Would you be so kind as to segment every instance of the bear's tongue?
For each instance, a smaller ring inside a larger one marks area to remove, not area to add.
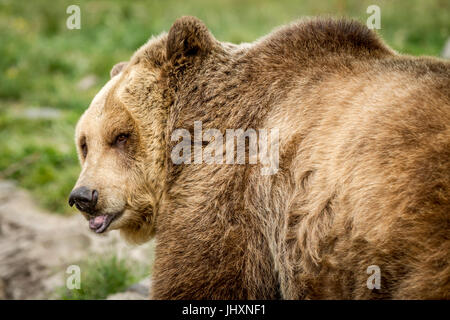
[[[111,218],[110,216],[106,215],[101,215],[91,218],[89,221],[89,225],[90,229],[96,232],[96,233],[100,233],[104,231],[108,226],[110,222]]]

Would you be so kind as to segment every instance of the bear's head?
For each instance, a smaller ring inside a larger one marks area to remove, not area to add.
[[[77,207],[89,222],[89,227],[98,234],[108,230],[119,229],[127,241],[138,243],[143,242],[151,238],[155,231],[159,205],[164,192],[167,161],[166,141],[168,116],[176,88],[175,80],[192,65],[197,63],[207,55],[217,43],[202,22],[192,17],[182,17],[175,22],[170,31],[150,40],[133,55],[129,62],[122,62],[113,67],[110,80],[95,97],[77,124],[75,141],[79,158],[82,168],[79,178],[69,197],[69,204]]]

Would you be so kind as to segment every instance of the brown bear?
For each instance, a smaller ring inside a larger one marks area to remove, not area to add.
[[[400,55],[384,44],[373,31],[355,21],[327,19],[308,19],[286,26],[251,44],[236,45],[217,41],[201,21],[193,17],[182,17],[175,22],[169,32],[152,39],[137,51],[128,62],[115,66],[111,72],[111,79],[97,95],[76,126],[76,140],[82,171],[70,199],[89,221],[90,228],[97,233],[118,229],[128,241],[140,243],[156,237],[156,255],[153,273],[152,299],[449,299],[450,292],[450,62],[434,58]],[[273,171],[261,170],[268,166],[253,153],[256,142],[271,141]],[[209,147],[214,159],[226,158],[228,162],[200,161]],[[205,135],[195,138],[199,123]],[[241,130],[239,134],[227,136],[228,130]],[[222,147],[222,136],[226,138],[226,151]]]

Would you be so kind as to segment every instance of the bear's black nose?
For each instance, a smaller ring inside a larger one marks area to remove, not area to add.
[[[97,190],[92,190],[84,186],[76,188],[72,191],[69,197],[69,205],[72,206],[75,204],[77,208],[81,211],[89,213],[93,211],[97,203],[98,198],[98,194]]]

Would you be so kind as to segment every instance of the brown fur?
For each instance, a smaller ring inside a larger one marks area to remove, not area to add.
[[[122,230],[124,237],[135,242],[144,242],[155,234],[157,243],[153,280],[153,298],[162,299],[395,299],[450,298],[450,239],[450,64],[446,61],[397,55],[370,30],[355,21],[314,19],[295,23],[280,29],[252,44],[238,45],[217,42],[200,20],[185,16],[175,22],[169,33],[154,39],[137,51],[128,64],[111,73],[114,77],[83,117],[77,128],[77,145],[82,136],[92,140],[101,133],[107,139],[125,128],[132,133],[126,149],[118,153],[99,141],[93,152],[116,161],[92,168],[84,163],[80,180],[93,186],[101,184],[99,211],[108,209],[108,185],[113,184],[126,203],[125,213],[110,228]],[[175,143],[169,139],[174,129],[183,128],[193,132],[193,121],[203,121],[203,129],[278,128],[280,133],[280,170],[273,176],[260,176],[260,165],[216,165],[204,164],[174,165],[169,157]],[[370,264],[381,268],[381,289],[368,290],[366,284]],[[97,176],[108,175],[108,183]],[[83,171],[95,172],[87,178]]]

